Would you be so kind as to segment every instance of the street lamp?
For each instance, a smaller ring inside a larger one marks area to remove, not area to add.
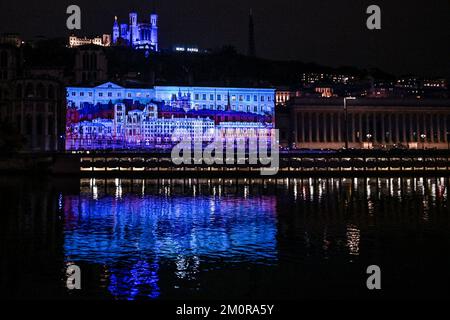
[[[345,149],[348,149],[348,115],[347,100],[356,100],[356,98],[354,97],[344,97],[344,111],[345,119],[344,117],[345,133]]]
[[[424,151],[424,146],[426,135],[427,134],[421,134],[420,137],[422,141],[422,148]]]
[[[370,148],[370,144],[372,136],[373,135],[369,133],[366,135],[368,143],[367,141],[367,144],[369,150]]]

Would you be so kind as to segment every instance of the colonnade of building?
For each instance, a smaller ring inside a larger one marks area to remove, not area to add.
[[[298,148],[309,148],[313,149],[322,148],[338,149],[347,146],[351,148],[399,147],[414,148],[448,148],[450,140],[450,107],[369,107],[351,107],[345,112],[342,106],[298,106],[292,105],[290,112],[290,132],[289,140]]]

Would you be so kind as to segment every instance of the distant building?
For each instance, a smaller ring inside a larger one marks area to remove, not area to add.
[[[19,47],[24,43],[18,34],[10,33],[2,33],[4,34],[0,34],[0,44],[13,45],[11,46]]]
[[[74,35],[70,36],[69,39],[69,47],[73,48],[76,47],[86,45],[96,45],[105,47],[109,47],[111,44],[111,35],[109,34],[103,34],[103,36],[101,37],[87,38],[88,37],[81,38]]]
[[[137,49],[144,49],[152,51],[159,51],[158,38],[158,15],[154,13],[149,15],[150,20],[146,22],[138,22],[138,14],[134,12],[129,14],[129,24],[123,23],[119,24],[117,17],[116,17],[113,25],[112,42],[113,45],[122,45],[131,47]]]
[[[315,87],[315,92],[321,95],[321,97],[325,98],[329,98],[334,96],[334,91],[332,87],[319,86],[321,87]]]
[[[24,64],[21,49],[11,45],[0,45],[0,119],[12,124],[25,139],[24,151],[52,151],[61,150],[65,126],[65,92],[64,85],[61,80],[53,76],[55,74],[53,69],[47,70],[26,68]]]
[[[344,74],[321,73],[313,72],[310,72],[301,74],[301,81],[304,85],[321,83],[338,84],[348,84],[357,80],[357,77],[352,75]]]
[[[425,88],[432,88],[447,89],[447,80],[442,78],[437,78],[439,79],[423,79],[422,82],[422,86]]]
[[[74,68],[75,78],[75,83],[80,84],[95,84],[105,82],[107,78],[108,74],[107,75],[108,70],[107,59],[103,48],[95,45],[87,45],[83,46],[77,47],[75,57],[75,64]]]
[[[301,96],[301,94],[300,90],[294,90],[287,87],[277,87],[276,92],[276,105],[279,106],[286,106],[292,98]]]
[[[202,49],[195,45],[175,45],[173,46],[172,47],[172,52],[177,53],[197,54],[206,54],[210,53],[210,50],[206,49]]]

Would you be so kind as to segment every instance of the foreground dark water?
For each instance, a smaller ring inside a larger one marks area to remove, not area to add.
[[[450,239],[449,178],[388,178],[257,180],[125,180],[113,179],[53,180],[5,177],[0,179],[0,287],[3,297],[14,299],[212,299],[229,298],[259,299],[382,298],[450,298]],[[65,289],[65,269],[72,262],[82,269],[82,290],[74,292]],[[374,264],[380,266],[382,273],[382,291],[369,291],[366,286],[366,267]]]

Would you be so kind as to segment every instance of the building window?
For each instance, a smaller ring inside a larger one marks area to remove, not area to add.
[[[214,101],[212,100],[214,100],[214,95],[212,93],[210,96],[210,100]]]
[[[204,99],[202,100],[206,100],[207,99],[206,94],[203,94],[202,98]]]
[[[220,101],[221,101],[221,95],[219,95],[221,94],[217,95],[217,100]]]

